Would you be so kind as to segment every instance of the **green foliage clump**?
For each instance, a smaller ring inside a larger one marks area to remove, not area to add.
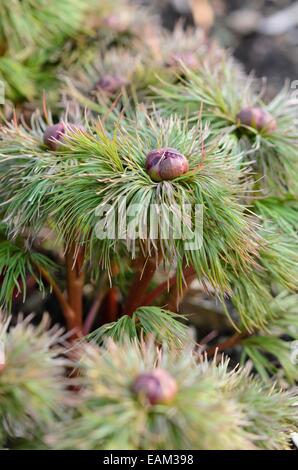
[[[68,384],[65,375],[65,368],[72,365],[71,361],[63,357],[66,343],[63,331],[56,326],[49,329],[50,322],[49,317],[45,316],[39,326],[35,327],[30,323],[33,317],[28,317],[24,320],[19,317],[15,326],[10,319],[1,319],[0,334],[1,351],[0,380],[0,447],[7,445],[10,440],[24,439],[33,440],[42,433],[56,420],[65,416],[67,403],[69,399]]]
[[[37,0],[27,0],[23,1],[15,0],[10,1],[2,0],[1,5],[0,36],[0,76],[7,85],[6,92],[7,98],[17,101],[25,99],[32,100],[45,86],[48,79],[47,74],[51,74],[54,82],[55,76],[52,71],[51,62],[55,62],[56,52],[66,40],[71,38],[83,25],[83,20],[86,8],[83,2],[68,0],[64,2]]]
[[[123,341],[120,346],[112,342],[107,343],[106,348],[99,350],[93,345],[85,348],[81,363],[84,373],[85,388],[81,403],[77,408],[72,420],[63,423],[54,428],[44,439],[50,448],[59,449],[171,449],[285,449],[289,447],[289,431],[294,430],[297,417],[294,397],[290,393],[281,393],[277,388],[262,384],[260,380],[251,377],[247,369],[228,370],[228,361],[224,359],[217,365],[215,360],[209,363],[205,358],[195,355],[190,347],[185,347],[181,350],[170,348],[165,344],[162,350],[152,343],[139,345],[137,342]],[[133,389],[134,379],[144,372],[151,372],[157,368],[167,371],[177,384],[177,392],[169,403],[149,404],[145,397],[136,395]]]
[[[186,29],[180,24],[171,32],[164,31],[152,13],[125,0],[88,1],[2,0],[0,24],[0,77],[5,83],[6,98],[18,106],[11,116],[4,107],[7,119],[0,128],[0,305],[8,314],[19,308],[18,301],[26,302],[30,285],[56,297],[70,340],[79,340],[78,347],[69,348],[58,326],[46,331],[46,321],[33,328],[32,319],[1,321],[0,340],[6,358],[0,366],[0,446],[61,449],[289,449],[291,432],[297,428],[297,366],[296,362],[298,266],[297,245],[298,213],[298,150],[295,105],[287,87],[272,100],[265,99],[258,81],[246,75],[240,66],[224,51],[198,29]],[[199,354],[195,336],[190,334],[182,298],[192,285],[199,300],[203,295],[228,318],[232,335],[219,331],[221,342],[205,346],[206,356]],[[136,393],[135,381],[139,379],[144,391],[148,382],[168,378],[172,387],[169,400],[151,401],[145,393]],[[44,135],[47,128],[57,122],[62,130],[51,146]],[[218,353],[228,350],[243,366],[234,368]],[[160,165],[168,166],[168,177],[161,178]],[[149,170],[148,158],[158,157]],[[32,112],[38,102],[44,110]],[[185,164],[180,172],[178,156]]]

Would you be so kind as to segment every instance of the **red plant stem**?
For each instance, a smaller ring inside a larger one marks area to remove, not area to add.
[[[129,292],[127,299],[125,308],[123,312],[131,317],[136,309],[144,304],[143,300],[146,293],[147,288],[156,271],[157,263],[155,259],[150,258],[145,261],[145,265],[143,270],[136,273],[134,280]]]
[[[196,278],[196,273],[191,274],[190,272],[188,275],[184,275],[185,279],[188,282],[185,284],[183,284],[182,289],[178,288],[177,284],[174,286],[173,291],[170,296],[170,298],[167,307],[168,310],[175,313],[179,311],[179,306],[182,302],[188,291],[189,291],[191,282]]]
[[[81,337],[81,331],[77,329],[76,317],[75,313],[67,301],[63,293],[60,289],[53,277],[49,273],[49,272],[39,265],[40,264],[35,263],[36,267],[40,273],[41,276],[44,280],[51,288],[61,307],[67,326],[68,330],[74,330],[73,338]]]
[[[84,256],[84,250],[81,248],[78,249],[74,241],[66,248],[65,258],[67,278],[67,288],[68,302],[70,306],[74,312],[75,316],[75,325],[78,330],[82,331],[83,326],[82,322],[83,306],[83,298],[84,276],[83,264]]]
[[[117,320],[119,311],[119,292],[117,287],[113,285],[116,277],[119,273],[119,266],[116,260],[113,260],[111,264],[112,284],[106,295],[105,301],[106,309],[104,318],[105,322],[113,322]]]
[[[175,274],[173,277],[166,281],[165,281],[158,286],[150,292],[148,294],[145,298],[142,304],[144,306],[151,305],[154,301],[158,297],[169,289],[177,284],[177,277]],[[192,267],[188,267],[184,269],[184,276],[185,280],[186,280],[191,277],[195,277],[195,272],[193,268]]]
[[[197,274],[193,267],[189,266],[190,267],[184,267],[183,273],[184,282],[181,288],[176,282],[173,288],[169,299],[167,307],[169,311],[175,312],[179,312],[179,306],[183,300],[190,287],[191,282],[196,278]]]
[[[98,288],[98,293],[88,313],[84,325],[83,332],[86,336],[91,330],[92,326],[101,306],[104,301],[104,312],[103,319],[105,323],[110,322],[116,321],[117,319],[119,307],[118,298],[118,291],[117,287],[113,286],[109,288],[105,287],[108,281],[106,273],[101,278],[100,284]],[[114,260],[111,264],[111,268],[112,280],[116,277],[119,271],[118,265]]]
[[[117,320],[118,312],[118,291],[116,287],[111,287],[108,291],[106,297],[107,306],[106,317],[106,321],[110,323],[111,322],[113,322]]]
[[[147,306],[152,304],[156,298],[157,298],[166,291],[175,285],[177,281],[176,275],[169,279],[170,280],[165,281],[159,285],[150,292],[148,293],[143,302],[143,306]]]
[[[206,352],[208,357],[214,356],[215,352],[221,352],[232,348],[237,345],[241,343],[242,340],[250,336],[250,333],[246,332],[241,332],[243,333],[236,333],[229,338],[223,342],[215,346],[208,348]]]
[[[86,335],[90,332],[95,319],[106,295],[107,291],[103,289],[101,289],[98,294],[93,303],[87,315],[83,328],[83,334]]]
[[[27,290],[27,292],[30,292],[35,286],[37,282],[35,277],[31,275],[30,275],[28,276],[27,276],[25,285],[21,286],[24,288],[20,290],[19,290],[15,288],[14,291],[14,300],[18,302],[20,298],[21,302],[22,300],[22,292],[25,287]],[[0,278],[0,284],[1,282],[1,276]]]

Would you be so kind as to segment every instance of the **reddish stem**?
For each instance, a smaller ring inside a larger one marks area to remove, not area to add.
[[[61,307],[67,326],[69,330],[74,330],[73,339],[81,336],[81,330],[77,328],[76,315],[67,301],[63,293],[60,289],[56,282],[46,269],[41,266],[35,262],[36,267],[40,273],[42,277],[47,283],[51,288]]]
[[[82,331],[83,298],[84,276],[83,264],[84,256],[84,250],[81,248],[78,249],[74,241],[66,248],[65,258],[67,278],[67,286],[68,302],[75,314],[75,325],[78,330]]]
[[[185,273],[184,271],[184,278],[186,282],[183,284],[182,289],[179,288],[177,284],[173,287],[167,307],[169,311],[174,312],[180,311],[179,310],[179,306],[182,302],[190,287],[190,283],[196,278],[196,273],[194,272],[189,272]]]
[[[106,298],[106,312],[105,321],[109,323],[112,322],[116,321],[118,316],[118,291],[116,287],[111,287],[107,293]]]
[[[22,293],[23,289],[27,288],[27,292],[29,292],[35,287],[37,282],[34,276],[30,275],[26,277],[26,284],[22,286],[22,289],[20,290],[15,289],[14,292],[14,297],[15,301],[23,300],[22,299]],[[0,276],[0,280],[1,282],[1,278]]]
[[[237,345],[241,343],[242,340],[250,336],[250,333],[246,332],[241,332],[243,333],[236,333],[229,338],[223,342],[215,346],[213,346],[207,349],[207,353],[208,357],[214,356],[215,352],[221,352],[232,348]]]
[[[177,285],[177,277],[175,274],[173,277],[168,280],[163,282],[150,292],[148,294],[145,298],[142,304],[144,306],[151,305],[155,300],[157,298],[172,287],[176,285]],[[195,276],[195,272],[193,268],[192,267],[188,267],[183,270],[185,280]]]
[[[147,288],[154,275],[156,270],[157,264],[156,260],[151,258],[149,260],[147,257],[143,270],[136,273],[134,280],[127,298],[126,305],[124,310],[125,314],[131,316],[138,307],[144,305],[144,297],[146,293]]]
[[[107,292],[105,289],[101,289],[98,294],[93,303],[87,315],[83,328],[83,334],[86,335],[91,331],[92,326],[100,308],[105,297]]]

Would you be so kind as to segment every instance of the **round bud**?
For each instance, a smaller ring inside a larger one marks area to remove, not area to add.
[[[80,125],[76,125],[70,124],[67,125],[63,123],[59,123],[54,125],[53,125],[46,128],[43,139],[44,140],[44,144],[48,146],[53,151],[57,150],[59,146],[59,142],[62,142],[65,136],[66,135],[72,132],[81,131],[85,131],[84,127]]]
[[[53,125],[46,128],[43,138],[44,144],[48,146],[51,150],[57,150],[58,146],[58,141],[62,140],[64,135],[65,135],[66,128],[64,124],[63,123],[60,123]]]
[[[173,377],[164,369],[157,368],[150,372],[140,374],[135,380],[132,386],[132,389],[134,393],[141,397],[144,397],[151,405],[160,404],[166,404],[171,403],[176,395],[178,389],[177,384]]]
[[[127,29],[127,25],[125,21],[119,17],[120,16],[115,14],[111,14],[103,18],[103,22],[104,26],[105,26],[115,31],[115,32],[122,33]]]
[[[188,161],[184,155],[180,153],[176,150],[172,148],[162,148],[151,151],[147,154],[145,167],[147,172],[152,180],[157,182],[165,180],[171,180],[186,173],[189,169],[189,165]]]
[[[265,131],[269,133],[276,131],[277,125],[276,120],[271,116],[269,112],[262,108],[258,107],[248,107],[243,109],[236,115],[237,122],[241,125],[252,127],[259,131]]]
[[[105,92],[110,94],[114,94],[119,91],[122,87],[126,85],[127,83],[124,79],[116,75],[109,75],[107,74],[102,77],[96,84],[96,88],[98,88]]]
[[[187,68],[194,70],[199,68],[199,63],[197,58],[195,54],[189,51],[184,51],[186,52],[179,52],[171,54],[166,64],[167,66],[171,67],[175,67],[180,66],[181,62],[184,63]]]

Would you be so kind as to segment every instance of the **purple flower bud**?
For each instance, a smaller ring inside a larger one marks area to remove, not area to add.
[[[65,126],[63,123],[60,123],[47,127],[44,133],[43,140],[44,140],[44,144],[48,146],[51,150],[57,150],[58,146],[58,142],[56,141],[60,141],[62,140],[64,135],[65,135]]]
[[[107,93],[112,94],[118,92],[121,88],[127,84],[126,80],[116,75],[108,75],[108,74],[104,76],[96,83],[96,87]]]
[[[103,24],[109,28],[119,33],[122,33],[126,31],[127,25],[125,21],[119,17],[120,16],[115,14],[111,14],[103,18]]]
[[[189,170],[189,165],[188,161],[185,156],[181,154],[176,150],[172,148],[160,148],[152,151],[147,154],[145,167],[148,173],[152,180],[157,182],[165,180],[171,180],[185,173]]]
[[[78,130],[85,131],[84,127],[80,125],[67,125],[63,123],[59,123],[54,125],[47,127],[44,133],[44,138],[43,136],[44,144],[47,145],[53,151],[57,150],[59,146],[59,142],[62,142],[65,135]]]
[[[133,392],[139,396],[144,397],[151,405],[160,404],[167,404],[171,402],[174,398],[176,394],[178,389],[177,384],[173,377],[164,369],[157,368],[147,373],[143,373],[138,376],[135,380],[132,387]]]
[[[197,58],[195,54],[189,51],[185,51],[179,53],[179,52],[171,54],[166,64],[169,67],[175,67],[180,66],[180,62],[184,63],[187,68],[194,70],[199,68],[199,63]]]
[[[241,125],[249,126],[254,128],[259,131],[263,130],[269,133],[273,132],[277,129],[277,125],[276,120],[272,117],[268,111],[259,107],[248,107],[243,109],[236,115],[237,122]]]

